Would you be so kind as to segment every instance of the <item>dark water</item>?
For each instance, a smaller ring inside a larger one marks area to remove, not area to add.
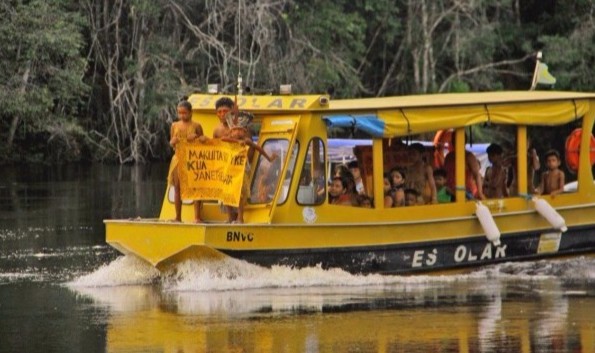
[[[585,258],[498,265],[468,274],[436,277],[354,276],[337,270],[273,268],[267,269],[232,260],[220,263],[183,263],[172,273],[160,274],[137,259],[121,256],[104,243],[103,218],[153,217],[158,214],[164,192],[166,166],[123,167],[90,165],[53,168],[25,167],[0,170],[0,352],[588,352],[595,352],[595,259]]]

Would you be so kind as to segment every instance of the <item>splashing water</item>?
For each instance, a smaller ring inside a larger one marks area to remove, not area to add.
[[[123,256],[89,274],[83,275],[68,284],[75,287],[108,287],[134,285],[159,284],[164,290],[172,292],[200,292],[271,288],[338,287],[381,286],[398,284],[403,286],[402,290],[421,284],[433,283],[437,285],[460,281],[472,281],[477,279],[494,278],[533,280],[542,280],[550,278],[558,278],[566,280],[595,281],[595,259],[582,257],[568,260],[545,260],[523,263],[505,263],[483,268],[467,274],[442,276],[428,275],[407,276],[371,274],[367,275],[356,275],[337,268],[324,269],[319,266],[299,269],[285,266],[274,266],[267,268],[230,258],[215,261],[199,260],[190,260],[179,263],[164,272],[160,272],[145,262],[133,256]]]
[[[103,266],[92,273],[81,276],[68,284],[75,287],[106,287],[115,286],[152,284],[160,275],[159,271],[148,264],[137,258],[132,256],[120,257],[108,264]]]

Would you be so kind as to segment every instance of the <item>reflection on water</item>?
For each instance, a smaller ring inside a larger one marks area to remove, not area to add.
[[[302,281],[296,285],[284,282],[289,272],[301,270],[261,269],[259,275],[265,278],[266,286],[248,286],[242,282],[251,282],[256,268],[238,272],[237,264],[228,264],[236,276],[230,280],[230,273],[214,267],[210,274],[194,273],[202,282],[214,282],[203,286],[209,290],[188,290],[188,279],[178,273],[156,280],[154,276],[137,275],[138,284],[150,279],[153,285],[115,285],[107,276],[119,267],[132,266],[139,272],[144,272],[138,260],[123,257],[118,264],[106,267],[70,283],[69,287],[78,295],[88,298],[111,313],[108,323],[107,348],[108,352],[145,351],[188,352],[350,352],[593,352],[595,332],[595,293],[593,272],[595,261],[584,258],[554,263],[540,262],[528,264],[537,275],[511,274],[507,264],[466,275],[439,277],[357,276],[335,272],[342,284],[333,282],[325,286],[320,284],[321,279],[330,279],[326,270],[314,269],[300,273]],[[570,289],[563,280],[551,275],[561,268],[590,268],[591,278],[583,278],[583,285]],[[245,288],[229,290],[226,281],[235,281]],[[224,290],[212,289],[218,285]]]
[[[220,262],[185,262],[166,273],[160,273],[136,258],[119,255],[104,243],[103,218],[153,217],[158,213],[164,192],[167,166],[116,166],[81,165],[48,168],[40,167],[3,168],[0,172],[0,352],[422,352],[595,352],[595,258],[499,265],[469,274],[438,277],[358,276],[339,270],[323,270],[319,268],[295,269],[280,266],[267,269],[235,260]]]

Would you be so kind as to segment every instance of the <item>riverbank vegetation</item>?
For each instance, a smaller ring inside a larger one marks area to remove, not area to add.
[[[333,86],[333,98],[530,88],[536,50],[542,50],[551,73],[558,79],[554,89],[588,91],[595,90],[595,76],[592,68],[595,64],[595,0],[558,1],[544,0],[373,0],[264,0],[258,1],[236,0],[103,0],[7,0],[0,4],[0,78],[0,162],[62,162],[96,160],[120,163],[131,163],[168,158],[171,154],[167,141],[176,101],[195,90],[205,91],[208,83],[218,83],[224,92],[235,93],[238,72],[252,92],[273,92],[280,84],[291,83],[295,93],[321,93]]]

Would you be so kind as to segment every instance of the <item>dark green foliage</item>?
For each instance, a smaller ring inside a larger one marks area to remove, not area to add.
[[[474,1],[430,0],[312,0],[248,1],[244,0],[190,1],[167,0],[100,1],[47,0],[5,0],[0,5],[0,126],[3,142],[0,146],[0,161],[37,161],[58,162],[95,159],[125,163],[169,158],[171,151],[167,146],[169,127],[175,116],[175,104],[183,96],[197,90],[205,90],[207,83],[219,83],[225,92],[235,93],[239,72],[252,92],[275,91],[279,84],[291,83],[295,93],[321,93],[333,86],[335,98],[442,92],[459,92],[529,88],[534,65],[530,55],[538,50],[544,50],[544,60],[558,81],[554,89],[588,91],[594,89],[595,35],[593,0],[561,1],[478,0]],[[480,140],[484,132],[478,126],[477,136]]]

